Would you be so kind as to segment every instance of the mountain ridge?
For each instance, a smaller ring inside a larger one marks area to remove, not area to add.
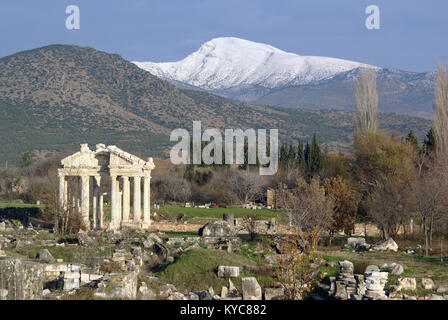
[[[330,150],[344,149],[348,148],[353,130],[353,114],[345,111],[289,109],[231,102],[225,98],[205,92],[179,88],[167,81],[162,80],[116,54],[111,54],[88,47],[65,45],[51,45],[14,54],[0,59],[0,160],[14,163],[24,151],[33,151],[37,156],[78,150],[80,142],[114,144],[136,155],[165,157],[167,149],[172,144],[169,140],[169,133],[176,128],[191,129],[192,121],[201,120],[204,127],[223,129],[230,128],[263,128],[267,129],[278,128],[281,141],[309,140],[314,132],[318,135],[319,141],[329,146]],[[380,114],[380,123],[385,130],[396,132],[398,136],[406,134],[412,128],[421,139],[431,125],[429,121],[411,117]]]
[[[231,99],[232,101],[262,105],[272,105],[292,108],[354,110],[353,98],[354,80],[360,68],[367,64],[341,59],[312,56],[304,56],[286,52],[269,45],[236,38],[214,38],[203,44],[199,49],[180,61],[156,63],[148,62],[133,62],[139,67],[180,87],[190,86]],[[390,68],[383,68],[372,66],[376,69],[379,98],[379,111],[411,115],[428,119],[432,118],[432,105],[435,72],[413,72]]]
[[[184,59],[177,62],[154,63],[148,62],[133,62],[138,66],[161,78],[178,81],[206,89],[227,89],[243,85],[256,85],[271,88],[282,86],[288,86],[300,84],[307,84],[328,79],[335,75],[365,65],[361,63],[341,59],[312,56],[302,56],[284,51],[269,45],[232,37],[222,37],[213,39],[205,43],[197,50]]]

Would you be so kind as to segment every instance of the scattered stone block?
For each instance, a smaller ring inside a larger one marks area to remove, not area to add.
[[[239,277],[240,273],[240,268],[236,266],[219,266],[218,269],[218,277],[225,278],[232,278]]]
[[[398,264],[393,264],[391,265],[392,267],[391,274],[396,275],[401,275],[404,271],[404,267],[402,265]]]
[[[341,270],[340,272],[343,273],[353,274],[354,270],[354,266],[352,262],[346,260],[344,261],[340,261],[339,263]]]
[[[98,246],[98,243],[91,237],[90,237],[86,231],[80,230],[77,235],[79,243],[81,246],[90,247],[94,247]]]
[[[236,236],[236,232],[235,228],[226,221],[222,220],[217,220],[219,221],[215,221],[209,222],[202,227],[199,231],[199,235],[202,237],[234,237]]]
[[[200,300],[213,300],[213,297],[208,290],[206,290],[199,292],[199,296],[198,294]]]
[[[392,251],[397,252],[398,250],[398,246],[396,242],[391,238],[390,238],[376,244],[371,247],[372,250],[383,251]]]
[[[434,281],[430,278],[423,278],[421,281],[423,289],[428,290],[432,290],[434,287]]]
[[[266,288],[264,293],[265,299],[266,300],[279,300],[284,294],[284,289],[282,288]]]
[[[364,272],[364,273],[379,272],[380,272],[380,270],[378,266],[374,265],[369,265]]]
[[[239,293],[237,289],[231,280],[229,278],[228,289],[228,297],[230,298],[234,298],[239,297]]]
[[[439,284],[437,289],[437,293],[443,293],[448,292],[448,285],[446,284]]]
[[[36,255],[36,259],[38,259],[43,262],[50,263],[52,263],[56,261],[51,254],[47,249],[42,249],[38,251]]]
[[[80,279],[78,278],[64,278],[63,290],[67,291],[78,290],[80,287]]]
[[[261,300],[262,298],[262,293],[261,288],[257,281],[255,277],[245,277],[247,278],[242,278],[242,282],[243,300]]]
[[[228,296],[228,288],[224,286],[223,286],[221,290],[221,298],[227,298]]]
[[[414,278],[407,277],[405,278],[399,278],[397,284],[398,285],[404,290],[407,290],[412,291],[416,290],[416,279]]]
[[[366,242],[365,238],[359,237],[349,237],[347,240],[347,244],[343,246],[346,248],[357,249],[362,247],[366,247]]]
[[[185,296],[182,293],[178,292],[172,292],[168,298],[168,300],[186,300]]]

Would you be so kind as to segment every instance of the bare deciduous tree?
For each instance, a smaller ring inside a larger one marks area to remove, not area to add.
[[[249,201],[254,201],[258,199],[262,196],[265,186],[266,182],[264,177],[255,172],[251,172],[247,170],[234,170],[233,172],[227,180],[227,189],[237,197],[241,203],[246,203]]]
[[[373,67],[363,67],[359,69],[358,80],[357,78],[355,85],[355,103],[356,107],[355,120],[355,133],[364,132],[362,131],[371,130],[376,131],[377,127],[378,109],[378,96],[376,86],[376,75]]]
[[[368,205],[368,215],[378,226],[384,239],[391,237],[395,237],[398,233],[401,227],[405,225],[409,221],[411,209],[410,189],[406,181],[395,176],[389,176],[382,179],[377,185],[374,192],[369,196]]]
[[[330,227],[333,222],[333,202],[331,198],[325,194],[325,189],[320,184],[318,179],[314,178],[309,185],[303,178],[297,180],[295,188],[283,191],[281,200],[283,207],[287,213],[291,226],[297,229],[298,235],[301,239],[303,248],[306,246],[309,239],[306,238],[305,234],[310,234],[313,229],[315,229],[319,232],[326,230]]]
[[[185,179],[178,177],[176,173],[169,171],[163,172],[158,172],[153,175],[152,183],[157,192],[157,198],[172,201],[178,201],[182,202],[189,201],[191,197],[191,189],[189,183]]]
[[[448,194],[448,189],[447,180],[443,173],[441,167],[435,167],[423,172],[418,172],[410,185],[413,202],[415,206],[415,211],[422,224],[424,236],[425,236],[425,247],[426,255],[428,255],[432,245],[432,238],[435,227],[447,218]]]
[[[255,240],[257,236],[257,222],[259,219],[258,215],[254,212],[253,212],[243,217],[243,227],[248,233],[251,241]]]

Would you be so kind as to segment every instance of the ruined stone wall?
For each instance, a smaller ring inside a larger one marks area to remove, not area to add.
[[[42,264],[32,262],[22,261],[19,259],[7,257],[0,257],[0,289],[5,289],[8,291],[7,298],[9,300],[24,300],[41,299],[45,278],[45,272]]]

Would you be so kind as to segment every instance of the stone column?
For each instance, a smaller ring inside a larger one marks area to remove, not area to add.
[[[81,217],[82,215],[83,222],[87,228],[90,228],[89,211],[90,207],[89,200],[89,183],[90,177],[86,175],[82,175],[84,176],[81,176]]]
[[[104,197],[103,193],[100,193],[99,195],[98,212],[98,228],[102,229],[103,227],[103,218],[104,214],[103,207],[103,199],[104,201],[103,195]]]
[[[143,220],[145,224],[150,224],[150,181],[151,177],[147,176],[144,177],[144,181],[143,210]]]
[[[121,223],[122,219],[122,193],[120,190],[120,182],[118,176],[117,179],[116,184],[117,194],[116,192],[117,198],[116,204],[117,208],[117,215],[119,223]]]
[[[122,185],[123,191],[122,207],[123,213],[123,221],[127,221],[129,220],[130,210],[130,190],[129,177],[125,176],[122,176],[123,187]]]
[[[119,222],[118,218],[117,205],[117,196],[116,178],[118,177],[111,175],[111,190],[110,199],[111,217],[110,228],[113,229],[118,228]]]
[[[68,183],[69,181],[65,179],[64,180],[64,209],[67,210],[68,206]]]
[[[65,176],[62,174],[58,174],[59,182],[59,206],[60,208],[65,210],[66,206],[66,200],[65,202],[66,196],[66,189]]]
[[[79,200],[78,202],[79,196],[79,177],[77,176],[73,176],[72,179],[72,205],[74,209],[75,213],[79,211]]]
[[[134,176],[134,195],[133,208],[134,222],[138,222],[140,221],[141,209],[141,187],[140,185],[141,181],[141,177],[139,176]]]
[[[98,205],[100,194],[99,196],[100,190],[100,185],[101,177],[99,176],[94,176],[93,183],[93,200],[92,204],[93,220],[93,227],[94,229],[98,228],[99,223],[97,222],[99,221],[98,216],[99,216],[98,211]]]
[[[120,222],[123,221],[122,212],[122,197],[123,193],[118,189],[117,192],[118,196],[118,200],[117,202],[118,202],[117,206],[118,206],[117,212],[118,212]]]

